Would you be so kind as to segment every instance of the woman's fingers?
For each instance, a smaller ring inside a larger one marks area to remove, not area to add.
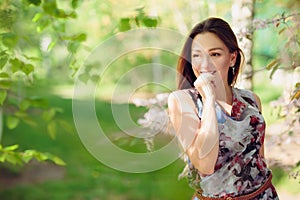
[[[194,83],[194,85],[199,92],[203,98],[212,97],[216,96],[215,95],[214,91],[216,86],[215,83],[214,79],[214,75],[211,73],[200,73],[200,74]]]

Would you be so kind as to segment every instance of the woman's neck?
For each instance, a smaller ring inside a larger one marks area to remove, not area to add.
[[[233,94],[232,87],[227,85],[225,88],[225,92],[226,98],[225,96],[224,100],[217,100],[217,102],[225,112],[229,115],[231,115],[233,99]]]
[[[223,85],[223,87],[221,87],[217,88],[216,93],[216,101],[218,101],[220,103],[225,104],[232,105],[233,94],[232,87],[232,86],[227,85]]]
[[[228,86],[225,86],[226,99],[226,103],[230,105],[232,105],[233,101],[233,95],[232,86],[226,85]]]

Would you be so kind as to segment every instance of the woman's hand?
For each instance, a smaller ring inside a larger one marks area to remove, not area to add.
[[[210,99],[211,100],[215,100],[216,98],[216,92],[215,94],[216,87],[214,79],[215,79],[214,73],[217,73],[215,72],[202,72],[204,73],[200,73],[200,74],[194,83],[195,88],[198,90],[201,96],[204,100]]]

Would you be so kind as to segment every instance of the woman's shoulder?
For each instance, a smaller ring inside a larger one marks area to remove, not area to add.
[[[188,88],[190,89],[186,89],[176,90],[170,93],[169,97],[168,98],[168,102],[169,108],[172,105],[176,105],[180,103],[182,105],[187,105],[185,104],[191,105],[195,105],[195,99],[194,101],[195,92],[193,88]]]
[[[258,107],[258,108],[262,107],[259,105],[261,104],[260,99],[256,93],[251,90],[247,89],[235,88],[234,89],[236,92],[237,93],[246,101],[252,105]]]
[[[193,100],[198,97],[199,94],[195,88],[187,88],[189,89],[184,89],[176,90],[170,93],[169,98],[186,99],[191,99]]]
[[[233,88],[239,95],[249,97],[253,97],[254,92],[253,91],[249,89],[237,88]]]

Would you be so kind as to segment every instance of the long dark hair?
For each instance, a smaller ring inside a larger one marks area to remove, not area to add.
[[[231,28],[227,22],[219,18],[209,18],[204,21],[197,24],[191,31],[185,43],[179,59],[177,66],[178,78],[177,89],[185,89],[193,87],[193,84],[196,79],[196,77],[193,71],[191,63],[191,47],[194,37],[200,33],[210,32],[215,34],[222,40],[229,50],[230,53],[237,52],[237,56],[236,61],[234,66],[229,68],[228,73],[228,85],[234,85],[238,76],[241,66],[243,62],[244,55],[242,51],[239,47],[236,37]]]

